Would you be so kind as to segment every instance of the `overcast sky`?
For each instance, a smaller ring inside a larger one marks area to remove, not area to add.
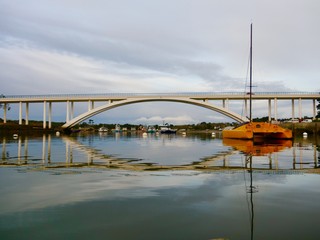
[[[113,0],[87,0],[0,0],[0,70],[1,94],[7,95],[16,94],[94,93],[115,92],[146,92],[243,91],[246,84],[249,52],[249,28],[252,21],[254,30],[254,79],[255,91],[320,91],[320,46],[320,0],[258,0]],[[155,123],[164,120],[176,123],[226,120],[220,114],[194,106],[170,103],[145,103],[121,107],[100,115],[97,119],[108,122],[150,122]],[[63,116],[64,107],[59,105],[54,109],[56,117]],[[288,104],[279,104],[280,114],[286,110]],[[256,111],[258,115],[268,111],[263,107]],[[79,105],[78,112],[82,111]]]

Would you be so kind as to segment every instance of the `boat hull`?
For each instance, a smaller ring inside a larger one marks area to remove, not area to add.
[[[251,122],[242,125],[234,129],[223,130],[222,132],[223,138],[242,139],[260,139],[258,138],[267,139],[292,139],[292,131],[288,129],[283,128],[275,124],[259,122]]]
[[[176,130],[161,130],[160,133],[163,134],[176,134]]]

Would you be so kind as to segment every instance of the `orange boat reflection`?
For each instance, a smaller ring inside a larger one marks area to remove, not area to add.
[[[290,140],[279,139],[265,142],[255,142],[251,140],[229,139],[225,138],[227,139],[223,139],[223,143],[225,146],[229,146],[233,147],[239,151],[243,152],[245,154],[249,154],[253,156],[261,156],[268,155],[268,154],[281,151],[287,148],[291,148],[292,146],[292,141]]]

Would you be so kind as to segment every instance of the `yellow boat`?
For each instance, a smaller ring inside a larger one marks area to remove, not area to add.
[[[233,129],[223,129],[222,134],[223,138],[242,139],[254,139],[258,138],[279,139],[292,139],[292,131],[288,129],[285,129],[275,124],[262,122],[252,122],[252,25],[251,23],[250,40],[250,93],[249,91],[250,97],[250,111],[249,122],[241,125]]]
[[[292,139],[292,131],[288,129],[283,128],[275,124],[268,123],[264,122],[250,122],[242,125],[236,128],[232,129],[226,129],[222,131],[223,138],[242,139],[254,139],[258,138],[279,139]]]

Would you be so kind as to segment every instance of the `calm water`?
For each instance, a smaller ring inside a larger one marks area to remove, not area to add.
[[[150,135],[143,137],[139,134],[92,134],[88,135],[60,136],[51,135],[37,136],[21,136],[14,140],[12,136],[0,136],[1,149],[0,176],[0,239],[248,239],[319,239],[318,229],[320,214],[320,179],[319,146],[313,138],[265,144],[254,144],[248,141],[227,141],[207,135],[175,136],[159,135]]]

